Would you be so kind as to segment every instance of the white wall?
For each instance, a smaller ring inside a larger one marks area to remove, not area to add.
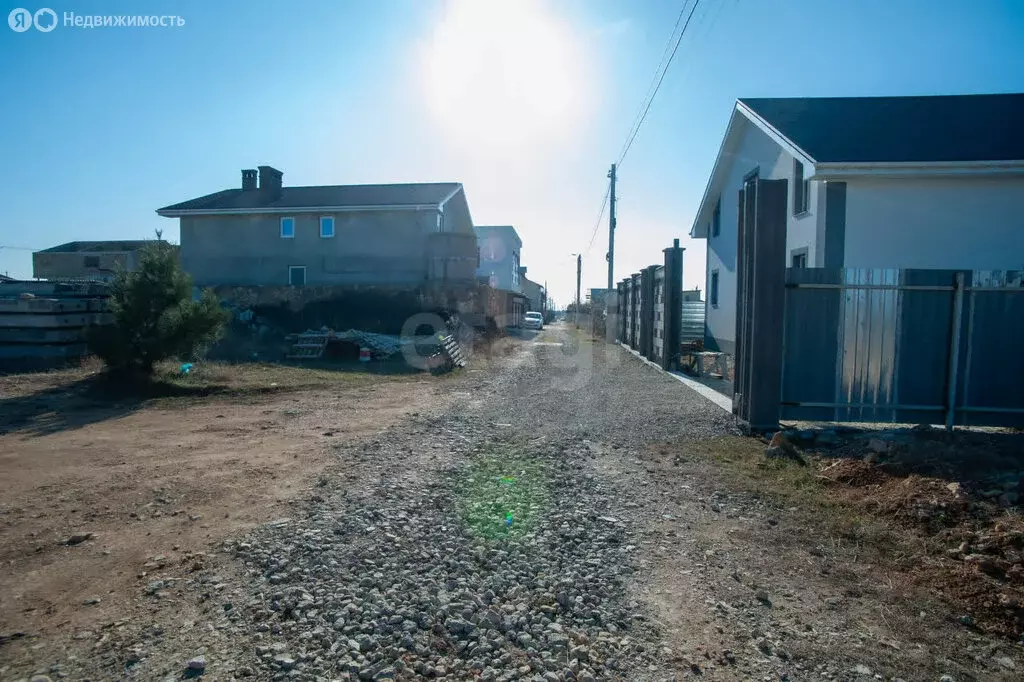
[[[806,247],[808,251],[808,266],[816,266],[817,218],[820,214],[818,182],[810,182],[809,211],[798,218],[792,215],[793,200],[792,189],[793,158],[758,128],[745,119],[740,118],[733,139],[727,142],[722,171],[726,178],[722,191],[721,234],[717,237],[712,236],[709,228],[706,281],[707,319],[708,332],[715,339],[722,350],[732,353],[735,341],[736,267],[738,204],[738,191],[742,188],[744,176],[757,167],[761,179],[785,179],[790,181],[787,203],[787,264],[793,251]],[[711,277],[714,270],[719,270],[719,295],[717,308],[710,304]]]
[[[857,179],[848,181],[844,263],[846,267],[883,267],[973,269],[1024,269],[1024,176],[1010,176],[1001,178],[971,178]]]

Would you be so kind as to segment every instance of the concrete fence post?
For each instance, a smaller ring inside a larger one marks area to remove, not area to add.
[[[662,364],[662,368],[666,370],[678,369],[678,363],[680,348],[682,301],[683,249],[679,245],[679,239],[674,239],[672,247],[664,249],[664,330]]]

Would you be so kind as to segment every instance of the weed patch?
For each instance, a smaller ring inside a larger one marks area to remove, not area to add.
[[[463,521],[474,535],[489,540],[513,538],[529,533],[537,524],[547,506],[548,488],[546,473],[542,463],[511,448],[505,451],[491,452],[478,456],[464,473],[457,487],[457,507]]]

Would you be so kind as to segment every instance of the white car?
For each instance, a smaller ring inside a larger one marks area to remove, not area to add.
[[[524,317],[523,326],[526,329],[530,329],[543,330],[543,315],[539,312],[526,312]]]

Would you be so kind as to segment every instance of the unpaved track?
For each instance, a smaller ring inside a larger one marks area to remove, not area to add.
[[[709,679],[940,679],[1019,679],[1019,653],[959,626],[941,604],[897,590],[865,549],[827,541],[804,514],[730,490],[713,467],[686,454],[704,442],[733,433],[731,417],[677,382],[614,347],[593,344],[557,328],[542,334],[543,344],[525,341],[497,367],[475,367],[451,385],[452,403],[440,412],[414,415],[369,441],[339,444],[324,480],[295,499],[286,518],[229,540],[197,570],[149,575],[138,587],[147,615],[84,634],[68,651],[35,651],[34,667],[43,672],[56,662],[70,679],[180,679],[189,658],[205,656],[205,679],[415,679],[660,680],[699,676]],[[501,534],[501,510],[477,493],[508,484],[516,515],[506,536]]]

